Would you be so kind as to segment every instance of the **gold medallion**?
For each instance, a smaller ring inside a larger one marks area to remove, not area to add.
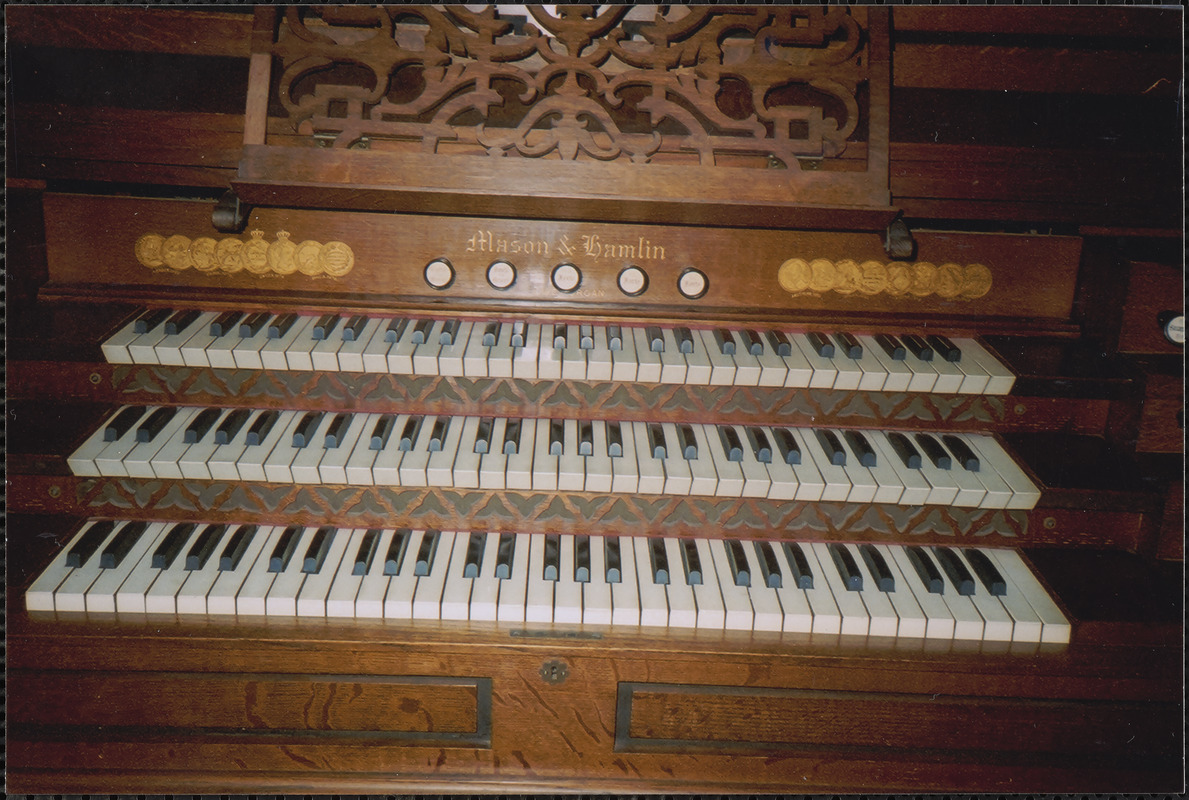
[[[793,258],[783,262],[778,271],[778,280],[780,287],[789,292],[795,294],[807,291],[809,287],[812,272],[808,263],[802,259]]]
[[[244,245],[243,241],[237,238],[226,238],[219,241],[215,250],[215,262],[220,270],[227,273],[237,273],[243,269],[243,251]]]
[[[902,296],[911,288],[913,281],[913,273],[910,265],[902,262],[894,262],[887,265],[887,293],[893,296]]]
[[[339,241],[333,241],[325,244],[321,249],[318,261],[325,273],[334,277],[340,277],[347,274],[353,266],[354,260],[353,252],[349,246]]]
[[[166,266],[179,271],[187,269],[191,266],[189,250],[192,241],[187,237],[182,235],[173,235],[164,240],[162,247],[162,257]]]
[[[942,298],[951,299],[959,294],[963,281],[963,271],[960,265],[948,263],[940,266],[937,271],[935,292]]]
[[[860,265],[861,276],[858,287],[860,292],[866,295],[871,296],[879,294],[885,290],[888,284],[889,277],[887,268],[882,262],[874,261],[867,261]]]
[[[838,261],[835,265],[835,271],[836,277],[834,291],[840,294],[849,295],[859,290],[862,274],[858,265],[852,259]]]
[[[920,297],[926,297],[935,291],[937,267],[929,262],[919,262],[911,266],[912,274],[912,283],[909,290],[913,295]]]
[[[323,269],[319,261],[319,257],[322,247],[321,243],[311,240],[305,240],[297,246],[294,257],[296,266],[301,273],[308,276],[315,276],[321,274]]]
[[[818,258],[811,261],[809,265],[811,270],[810,289],[815,292],[824,293],[834,288],[835,282],[835,266],[830,260]]]
[[[987,295],[992,285],[992,273],[987,267],[981,264],[970,264],[965,267],[963,280],[960,291],[963,297],[969,299],[977,299]]]
[[[263,231],[254,229],[251,233],[251,240],[244,244],[242,255],[243,265],[248,271],[254,274],[263,274],[269,272],[268,252],[269,244],[263,240]]]
[[[290,234],[286,231],[278,231],[276,240],[267,248],[267,262],[272,271],[278,274],[287,275],[296,272],[297,264],[294,257],[297,247],[290,239]]]
[[[164,263],[162,253],[163,237],[155,233],[149,233],[140,237],[135,244],[134,252],[139,263],[147,267],[161,267]]]
[[[197,270],[205,272],[216,270],[218,266],[215,259],[216,241],[209,237],[200,237],[192,241],[189,250],[190,262]]]

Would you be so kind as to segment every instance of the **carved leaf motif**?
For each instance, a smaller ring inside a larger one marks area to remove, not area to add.
[[[346,508],[345,514],[353,517],[371,519],[384,519],[391,516],[391,510],[384,507],[377,496],[370,492],[362,492],[353,504]]]
[[[289,503],[284,507],[284,513],[294,515],[307,511],[314,515],[324,517],[326,508],[318,502],[318,497],[306,488],[301,488],[292,496]]]
[[[163,394],[176,392],[178,388],[177,384],[170,383],[169,378],[174,376],[161,374],[155,370],[143,367],[138,367],[130,372],[122,371],[123,380],[117,381],[117,374],[113,372],[113,384],[117,385],[123,393],[145,392],[152,394]]]
[[[170,483],[164,495],[159,498],[152,506],[157,509],[180,508],[191,512],[199,510],[199,506],[192,497],[180,484]]]
[[[331,487],[323,486],[317,486],[313,489],[322,500],[325,507],[336,513],[340,512],[346,505],[347,500],[357,494],[361,490],[353,489],[335,489]]]

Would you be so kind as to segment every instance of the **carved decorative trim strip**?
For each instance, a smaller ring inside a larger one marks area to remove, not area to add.
[[[111,384],[121,403],[159,403],[174,399],[183,403],[267,407],[331,407],[364,411],[404,411],[511,416],[589,417],[631,420],[654,420],[676,415],[693,422],[729,421],[852,426],[944,427],[955,430],[992,429],[1008,417],[1007,398],[994,396],[891,393],[751,387],[722,388],[679,385],[445,377],[414,377],[380,374],[231,370],[139,365],[113,366]]]
[[[917,263],[866,261],[860,264],[852,260],[833,261],[822,258],[812,259],[790,258],[780,266],[777,277],[781,287],[793,295],[834,293],[843,295],[860,294],[869,296],[884,295],[892,297],[921,298],[936,294],[943,299],[969,301],[984,297],[992,287],[992,272],[984,265],[975,263],[963,266],[951,263],[936,265],[926,262]]]
[[[336,148],[369,147],[376,138],[414,142],[426,153],[457,152],[507,157],[618,160],[641,164],[669,157],[708,166],[754,159],[754,165],[799,169],[799,159],[836,159],[866,136],[870,123],[864,87],[870,79],[871,44],[865,9],[792,7],[558,6],[554,15],[541,6],[469,8],[451,6],[329,7],[287,9],[271,52],[281,62],[278,95],[294,131]]]
[[[255,275],[291,275],[297,273],[311,277],[321,276],[342,277],[354,267],[355,254],[347,244],[337,241],[322,243],[311,240],[292,243],[289,231],[279,230],[273,243],[265,242],[263,230],[252,230],[248,242],[235,236],[218,240],[205,236],[192,239],[178,233],[166,237],[152,231],[140,237],[134,245],[135,256],[141,265],[154,269],[165,268],[180,271],[192,268],[201,272],[234,274],[244,270]]]

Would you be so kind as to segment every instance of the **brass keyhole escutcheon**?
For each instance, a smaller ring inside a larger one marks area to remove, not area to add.
[[[563,662],[559,660],[550,660],[543,663],[539,671],[542,680],[551,685],[559,685],[567,679],[568,675],[568,666]]]
[[[49,497],[56,499],[60,497],[62,492],[60,487],[56,485],[51,485],[48,490]]]
[[[98,372],[92,372],[89,376],[89,380],[93,385],[97,385],[101,382],[102,378]]]

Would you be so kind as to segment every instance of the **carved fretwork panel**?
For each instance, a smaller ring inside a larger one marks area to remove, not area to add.
[[[835,7],[556,6],[555,15],[538,6],[487,8],[476,12],[459,5],[424,6],[288,8],[278,21],[274,45],[275,94],[295,134],[330,148],[413,149],[425,153],[726,166],[866,170],[868,147],[886,151],[886,123],[872,120],[872,98],[886,98],[886,69],[873,88],[872,50],[886,51],[886,30],[869,26],[867,9]]]

